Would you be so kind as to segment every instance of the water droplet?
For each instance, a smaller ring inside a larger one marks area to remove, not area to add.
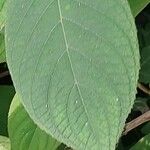
[[[79,1],[79,6],[81,6],[81,3]]]
[[[89,125],[88,124],[88,122],[86,122],[85,126]]]
[[[46,108],[48,108],[48,105],[46,103]]]
[[[117,97],[116,101],[118,102],[119,100]]]
[[[79,101],[76,101],[76,105],[78,102]]]

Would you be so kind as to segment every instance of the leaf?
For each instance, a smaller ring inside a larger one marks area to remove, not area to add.
[[[3,31],[0,31],[0,63],[7,61],[6,60],[5,48],[5,44],[4,35]]]
[[[2,10],[5,0],[0,0],[0,12]]]
[[[48,135],[43,131],[31,120],[29,116],[20,102],[19,96],[17,95],[16,94],[12,102],[9,113],[8,123],[9,135],[10,137],[12,150],[35,150],[33,149],[40,150],[56,150],[60,143],[58,142],[50,136]]]
[[[93,1],[89,0],[36,0],[25,1],[21,0],[10,0],[8,6],[6,30],[6,39],[7,59],[9,67],[16,90],[22,98],[23,104],[34,122],[48,133],[51,134],[60,141],[70,146],[74,149],[81,150],[85,149],[90,150],[105,149],[114,150],[124,126],[126,118],[131,110],[135,97],[139,66],[139,59],[138,44],[136,34],[136,29],[134,23],[134,19],[132,15],[127,1],[121,0]]]
[[[150,0],[128,0],[132,11],[133,16],[136,17],[150,2]]]
[[[10,150],[10,142],[8,138],[3,136],[0,136],[0,150]]]
[[[6,13],[6,0],[0,0],[0,30],[4,27],[5,23]]]
[[[139,142],[134,145],[130,150],[149,150],[150,148],[150,134],[147,135],[140,140],[139,141]]]
[[[15,93],[14,87],[10,86],[0,86],[0,135],[8,136],[6,135],[8,135],[7,130],[7,121],[8,113],[11,101]]]

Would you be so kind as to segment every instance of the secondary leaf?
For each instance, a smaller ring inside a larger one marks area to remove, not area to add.
[[[7,61],[6,60],[5,47],[4,33],[3,31],[0,31],[0,63]]]
[[[7,58],[9,67],[17,92],[21,95],[24,106],[34,121],[43,129],[48,133],[51,134],[60,141],[78,150],[84,149],[91,150],[103,150],[114,150],[123,129],[126,118],[132,107],[135,97],[139,66],[139,58],[138,45],[134,20],[127,1],[121,0],[81,0],[32,0],[28,1],[20,0],[10,0],[8,5],[9,9],[7,15],[6,36]]]
[[[8,136],[7,127],[7,121],[8,113],[11,101],[15,93],[14,87],[10,86],[0,86],[0,135]]]
[[[10,150],[10,142],[8,138],[3,136],[0,136],[0,150]]]
[[[0,0],[0,30],[4,27],[5,23],[6,13],[6,0]]]
[[[8,123],[9,134],[11,142],[11,146],[12,150],[35,150],[33,149],[40,150],[56,150],[60,143],[58,142],[50,136],[48,135],[43,131],[31,120],[29,116],[20,102],[18,95],[16,95],[13,100],[10,109]]]
[[[0,12],[3,7],[5,0],[0,0]]]
[[[130,150],[149,150],[150,148],[150,134],[148,134],[148,135],[144,137],[140,140],[139,141],[138,143],[133,146]]]
[[[150,2],[150,0],[128,0],[132,11],[134,17],[136,17]]]

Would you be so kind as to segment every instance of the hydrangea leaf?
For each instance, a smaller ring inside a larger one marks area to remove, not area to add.
[[[9,67],[15,87],[19,95],[21,95],[23,104],[30,116],[38,126],[56,138],[60,141],[77,150],[114,150],[124,126],[126,118],[132,107],[135,98],[139,67],[139,54],[138,45],[134,20],[128,2],[124,0],[97,0],[93,1],[89,0],[34,0],[27,1],[21,0],[10,0],[8,5],[9,9],[7,13],[6,38],[7,59]]]

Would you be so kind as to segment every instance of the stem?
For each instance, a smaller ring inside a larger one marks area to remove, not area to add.
[[[9,75],[9,71],[5,71],[5,72],[0,73],[0,78],[2,78]]]
[[[150,121],[150,111],[147,111],[147,112],[138,117],[125,125],[125,129],[123,133],[123,135],[125,135],[133,129],[144,123],[148,121]]]

